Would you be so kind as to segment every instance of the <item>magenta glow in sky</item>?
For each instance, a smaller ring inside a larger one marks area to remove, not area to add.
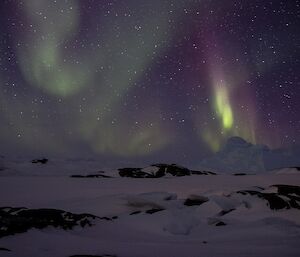
[[[41,1],[4,1],[0,2],[1,39],[0,44],[0,118],[0,140],[2,152],[19,152],[47,154],[92,154],[113,161],[122,158],[135,160],[139,159],[176,160],[183,163],[195,162],[221,147],[228,137],[240,136],[254,143],[265,144],[273,148],[299,145],[300,136],[299,37],[299,1],[156,1]]]

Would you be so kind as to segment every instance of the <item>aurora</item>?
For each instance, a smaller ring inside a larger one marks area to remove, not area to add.
[[[298,30],[296,12],[296,3],[265,3],[254,1],[221,2],[214,1],[63,1],[29,0],[25,1],[2,1],[0,5],[1,19],[0,74],[1,89],[0,94],[1,108],[0,141],[4,151],[15,151],[48,154],[85,154],[111,160],[177,160],[182,163],[193,163],[219,150],[227,139],[237,135],[253,143],[264,144],[272,148],[297,146],[300,140],[299,103],[299,57],[296,53]],[[289,17],[284,16],[282,10],[291,13]]]

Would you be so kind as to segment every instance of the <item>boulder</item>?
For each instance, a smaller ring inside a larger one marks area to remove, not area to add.
[[[38,164],[36,163],[46,164],[48,161],[48,159],[44,158],[40,159],[35,159],[31,161],[33,163]]]

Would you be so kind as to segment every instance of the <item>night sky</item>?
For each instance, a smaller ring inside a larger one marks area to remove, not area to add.
[[[187,1],[149,0],[91,1],[35,0],[13,1],[1,0],[0,8],[0,149],[3,154],[23,154],[73,156],[95,156],[112,163],[118,160],[133,162],[143,160],[169,161],[179,163],[194,163],[218,150],[230,136],[240,136],[253,143],[265,144],[271,148],[290,147],[300,144],[300,1],[296,0],[277,1],[247,0],[228,1],[218,0]]]

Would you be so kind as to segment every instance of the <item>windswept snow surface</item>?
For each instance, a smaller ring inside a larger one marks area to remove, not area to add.
[[[265,174],[240,176],[226,175],[196,175],[180,177],[144,178],[121,178],[116,176],[112,178],[74,178],[59,176],[46,177],[30,176],[0,176],[0,206],[36,208],[54,208],[76,213],[88,213],[103,217],[118,217],[112,220],[96,220],[93,226],[65,231],[51,227],[40,230],[31,228],[28,232],[0,238],[0,247],[9,249],[12,251],[0,251],[0,256],[45,257],[65,257],[78,254],[101,255],[108,254],[120,257],[198,257],[204,256],[217,257],[225,256],[235,257],[300,257],[300,210],[296,208],[272,210],[267,201],[254,195],[237,193],[243,190],[252,190],[262,193],[277,193],[277,188],[270,186],[278,184],[300,186],[300,172],[285,170]],[[191,199],[189,207],[185,201]]]

